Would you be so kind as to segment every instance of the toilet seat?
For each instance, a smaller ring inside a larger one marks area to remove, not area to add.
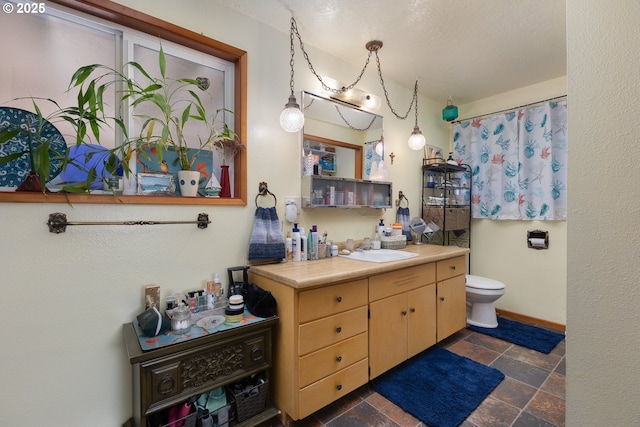
[[[476,289],[491,290],[500,290],[505,288],[505,284],[496,280],[484,277],[472,275],[466,275],[466,286],[472,288]]]

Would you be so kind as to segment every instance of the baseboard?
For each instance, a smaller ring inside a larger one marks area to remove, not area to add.
[[[510,318],[510,319],[551,329],[553,329],[564,333],[566,329],[566,325],[561,324],[540,319],[525,315],[504,310],[496,308],[496,313],[506,318]]]

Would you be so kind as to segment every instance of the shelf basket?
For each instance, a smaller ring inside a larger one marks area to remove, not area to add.
[[[232,388],[228,387],[228,393],[233,396],[234,403],[236,411],[236,418],[237,422],[241,422],[263,411],[266,407],[266,403],[269,385],[268,379],[264,381],[264,382],[253,387],[235,394]]]
[[[389,236],[383,236],[380,238],[381,242],[381,248],[386,249],[401,249],[406,247],[406,235],[402,234],[403,235]]]

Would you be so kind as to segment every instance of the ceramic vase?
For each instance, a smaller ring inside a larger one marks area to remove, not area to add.
[[[180,188],[180,192],[182,196],[191,197],[196,197],[198,194],[199,184],[200,172],[196,171],[186,170],[179,170],[178,173],[178,179]]]
[[[220,180],[221,190],[219,196],[222,197],[231,197],[230,181],[229,176],[229,165],[221,165],[221,176]]]

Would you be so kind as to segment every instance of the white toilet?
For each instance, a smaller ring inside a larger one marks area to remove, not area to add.
[[[468,324],[480,327],[489,328],[496,328],[498,325],[494,303],[499,298],[505,293],[505,284],[496,280],[474,275],[466,275],[467,322]]]

